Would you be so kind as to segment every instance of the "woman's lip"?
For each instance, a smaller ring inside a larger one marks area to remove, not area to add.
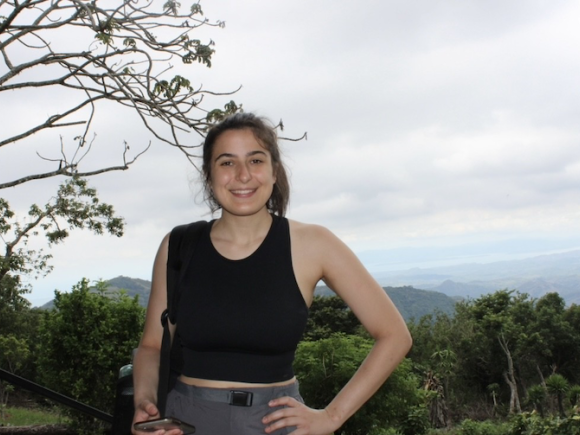
[[[230,192],[235,195],[238,196],[244,196],[249,195],[255,192],[256,189],[238,189],[236,190],[231,190]]]

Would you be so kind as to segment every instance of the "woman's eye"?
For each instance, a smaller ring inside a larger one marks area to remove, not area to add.
[[[260,159],[253,159],[252,158],[251,163],[256,164],[262,163],[264,161]]]
[[[229,161],[222,161],[224,162],[220,163],[220,166],[229,166],[233,165],[233,162]]]

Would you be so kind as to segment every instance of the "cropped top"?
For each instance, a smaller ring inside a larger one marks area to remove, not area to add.
[[[272,225],[261,245],[249,256],[240,260],[230,260],[218,253],[210,240],[210,231],[214,221],[209,224],[202,234],[180,286],[181,297],[177,311],[177,332],[180,336],[183,354],[183,374],[188,377],[254,383],[271,383],[289,380],[294,376],[292,365],[296,349],[304,331],[308,314],[308,308],[297,284],[292,264],[289,225],[286,218],[273,215]]]

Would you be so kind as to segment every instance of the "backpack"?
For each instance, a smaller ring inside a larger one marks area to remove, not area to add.
[[[188,267],[202,232],[209,225],[205,220],[178,226],[170,232],[167,266],[167,307],[163,312],[161,318],[163,329],[163,336],[160,357],[159,382],[158,384],[157,405],[161,416],[165,416],[166,403],[169,390],[173,387],[177,378],[180,374],[183,364],[180,339],[177,333],[171,342],[168,320],[175,325],[180,296],[179,285]]]

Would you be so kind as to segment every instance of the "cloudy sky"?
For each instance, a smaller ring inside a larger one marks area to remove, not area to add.
[[[284,122],[286,136],[298,137],[307,131],[308,141],[282,143],[293,188],[289,218],[325,225],[341,237],[375,271],[472,261],[486,262],[579,248],[580,236],[580,3],[572,0],[531,1],[407,1],[363,0],[356,2],[337,0],[208,0],[202,3],[207,18],[226,21],[225,29],[211,28],[199,33],[217,43],[211,70],[195,64],[183,72],[194,82],[220,92],[243,87],[233,98],[247,110]],[[126,235],[121,239],[76,231],[64,245],[53,248],[54,273],[32,283],[34,289],[30,299],[36,306],[52,298],[54,289],[67,290],[83,277],[108,279],[120,275],[149,279],[151,266],[159,241],[174,225],[210,216],[201,200],[195,172],[178,152],[153,140],[152,147],[130,171],[97,177],[93,181],[104,201],[112,203],[127,222]],[[135,118],[109,108],[99,112],[93,162],[119,154],[124,139],[137,151],[151,140]],[[25,146],[0,149],[0,182],[14,178],[19,171],[40,167],[34,152],[58,153],[58,132],[52,132],[53,149],[33,141]],[[0,108],[4,130],[21,128],[26,117],[47,116],[52,97],[36,95],[37,102],[0,94]],[[50,195],[53,182],[39,182],[0,193],[21,211],[33,201],[45,201]],[[223,106],[229,96],[215,102]]]

